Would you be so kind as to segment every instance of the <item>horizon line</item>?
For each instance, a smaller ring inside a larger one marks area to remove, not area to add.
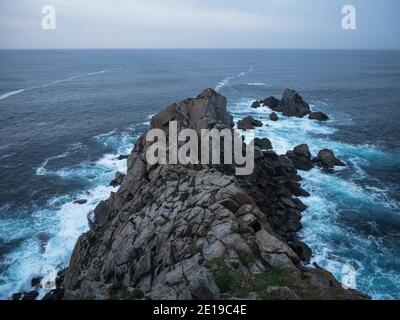
[[[244,48],[230,47],[223,48],[213,47],[193,47],[189,48],[185,47],[177,47],[173,48],[165,47],[93,47],[87,48],[83,47],[63,48],[54,48],[50,47],[36,48],[13,48],[0,48],[0,50],[318,50],[322,51],[324,50],[329,51],[327,50],[348,51],[400,51],[400,48],[336,48],[277,48],[255,47],[248,47]]]

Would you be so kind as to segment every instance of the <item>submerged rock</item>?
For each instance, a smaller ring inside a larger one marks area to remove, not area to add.
[[[41,287],[41,283],[42,277],[35,277],[31,279],[31,286],[33,287],[37,287],[37,288]]]
[[[50,239],[50,235],[46,233],[42,232],[41,232],[37,234],[36,237],[39,242],[40,246],[40,253],[44,253],[46,249],[46,247]]]
[[[237,125],[238,129],[246,130],[253,129],[256,127],[262,127],[263,125],[261,121],[259,120],[257,120],[250,116],[248,116],[242,119],[243,120],[238,121]]]
[[[80,199],[75,201],[74,200],[74,204],[78,204],[83,205],[81,204],[85,204],[89,201],[86,199]]]
[[[272,112],[269,117],[271,121],[278,121],[279,119],[278,115],[274,112]]]
[[[321,112],[311,112],[309,115],[309,119],[311,119],[321,121],[325,121],[329,120],[329,118],[325,113]]]
[[[314,167],[313,162],[311,158],[311,154],[309,148],[307,144],[302,144],[297,146],[292,150],[294,151],[287,151],[286,156],[290,159],[291,159],[296,169],[301,170],[309,171],[310,170]]]
[[[324,149],[320,151],[319,150],[318,156],[314,159],[313,160],[316,165],[322,168],[327,169],[332,169],[336,166],[345,166],[345,164],[340,160],[336,158],[332,150],[328,149]]]

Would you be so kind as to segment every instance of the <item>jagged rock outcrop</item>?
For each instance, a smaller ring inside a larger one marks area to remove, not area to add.
[[[238,129],[246,130],[253,129],[256,127],[262,127],[263,125],[261,121],[253,118],[254,117],[248,116],[238,121],[237,125]]]
[[[345,164],[340,160],[336,158],[332,150],[328,149],[324,149],[320,151],[319,152],[316,158],[314,159],[313,160],[316,165],[324,169],[332,169],[336,166],[345,166]]]
[[[330,119],[329,118],[325,113],[321,112],[310,112],[309,117],[307,118],[314,120],[322,121],[326,121]]]
[[[283,94],[281,101],[272,96],[264,100],[263,99],[263,104],[267,106],[271,109],[278,112],[282,112],[284,116],[294,117],[298,117],[302,118],[303,117],[311,112],[309,105],[304,101],[300,94],[299,94],[294,90],[290,89],[286,89]]]
[[[291,161],[284,156],[279,156],[271,150],[261,152],[256,160],[254,172],[249,176],[233,176],[233,165],[210,166],[206,165],[149,165],[144,154],[151,144],[145,140],[145,132],[138,140],[128,160],[128,170],[117,192],[111,194],[109,199],[100,203],[96,209],[91,229],[80,237],[73,252],[64,282],[65,299],[217,299],[253,298],[296,299],[331,299],[338,298],[359,299],[365,297],[352,290],[343,290],[338,282],[326,271],[302,267],[296,231],[300,228],[301,211],[306,207],[295,196],[305,194],[299,183],[300,179]],[[175,119],[178,123],[178,129],[191,128],[197,131],[207,128],[233,128],[232,118],[226,110],[226,98],[209,88],[195,98],[188,99],[165,108],[152,118],[150,128],[159,128],[167,133],[168,123]]]
[[[286,89],[280,102],[277,108],[286,116],[290,116],[303,117],[310,113],[310,107],[296,91],[290,89]]]
[[[290,159],[291,159],[296,169],[308,171],[311,170],[314,166],[313,162],[311,158],[311,154],[309,148],[307,144],[302,144],[297,146],[291,151],[287,151],[286,156]]]

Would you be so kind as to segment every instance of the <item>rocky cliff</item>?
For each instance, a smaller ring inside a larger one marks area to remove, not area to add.
[[[313,269],[304,267],[302,262],[309,259],[310,249],[296,238],[296,233],[301,227],[301,213],[306,207],[296,196],[308,196],[299,184],[300,178],[291,160],[272,151],[256,148],[256,160],[254,173],[249,176],[234,176],[233,166],[177,165],[148,165],[145,154],[149,144],[145,139],[146,131],[137,141],[128,159],[128,171],[124,177],[119,177],[120,188],[109,199],[99,204],[95,211],[90,230],[79,238],[64,279],[65,299],[227,299],[243,298],[274,299],[355,299],[366,298],[354,290],[344,290],[331,274],[318,268]],[[233,121],[226,109],[226,98],[209,88],[195,98],[188,99],[165,108],[152,118],[150,128],[158,128],[167,131],[168,123],[173,120],[178,121],[178,129],[191,128],[196,130],[216,128],[233,128]]]

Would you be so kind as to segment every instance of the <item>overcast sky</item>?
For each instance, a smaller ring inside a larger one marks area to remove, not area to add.
[[[400,0],[211,0],[24,0],[0,0],[0,48],[328,48],[371,49],[400,49]],[[346,31],[341,27],[342,7],[347,4],[351,4],[356,8],[357,26],[356,31]],[[42,5],[52,4],[56,9],[56,31],[47,31],[42,29],[41,22],[43,16],[41,13]]]

